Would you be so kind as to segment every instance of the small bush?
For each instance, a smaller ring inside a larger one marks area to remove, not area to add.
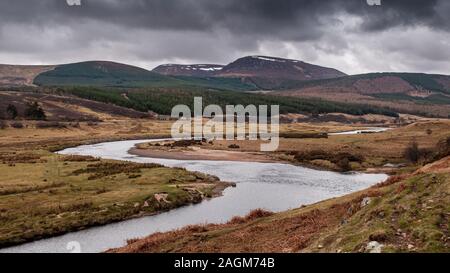
[[[418,163],[421,157],[421,152],[418,145],[417,141],[412,141],[405,150],[404,155],[407,160],[413,163]]]
[[[46,119],[46,115],[44,111],[41,107],[37,102],[32,102],[34,103],[28,103],[25,112],[25,117],[30,119],[37,120],[44,120]]]
[[[124,173],[128,175],[135,174],[139,174],[142,169],[147,169],[158,168],[162,165],[151,163],[140,164],[138,163],[116,163],[102,162],[104,163],[90,164],[84,169],[80,169],[73,172],[74,175],[89,174],[88,180],[99,179],[105,177]]]
[[[349,159],[345,157],[343,158],[342,158],[337,162],[336,163],[336,164],[339,168],[341,171],[346,172],[351,171],[352,168],[351,168]]]
[[[252,211],[244,218],[248,221],[249,220],[253,220],[270,216],[271,216],[275,213],[261,209],[257,209]]]
[[[22,123],[18,122],[15,122],[10,124],[11,127],[16,129],[20,129],[24,128],[24,125]]]
[[[0,129],[6,129],[7,127],[7,123],[5,121],[1,120],[0,121]]]
[[[351,170],[350,162],[354,162],[361,163],[365,160],[363,156],[346,152],[332,153],[321,150],[314,150],[307,152],[299,152],[294,154],[294,160],[301,162],[305,162],[317,160],[329,161],[337,165],[342,171],[346,172]]]
[[[436,147],[436,155],[434,156],[434,160],[438,160],[448,156],[450,156],[450,137],[448,137],[439,141]]]
[[[244,218],[237,216],[234,217],[227,223],[233,225],[238,224],[242,224],[246,222],[246,220]]]
[[[402,175],[397,175],[391,176],[385,181],[378,184],[373,187],[376,188],[380,188],[385,187],[390,185],[395,184],[404,180],[408,179],[411,175],[412,174],[400,174]]]
[[[76,123],[70,123],[70,126],[74,128],[81,128],[80,123],[78,122],[74,122]]]
[[[89,121],[88,123],[87,121],[87,126],[94,127],[92,126],[96,126],[99,124],[96,122]]]
[[[233,149],[240,149],[240,146],[236,144],[231,144],[233,145],[229,145],[228,148]]]
[[[67,155],[69,156],[65,156],[62,160],[65,162],[96,162],[100,161],[100,159],[93,157],[89,156],[75,155]]]
[[[10,103],[7,107],[6,112],[7,113],[9,118],[14,120],[15,119],[16,119],[18,115],[18,111],[16,107],[17,106],[15,106],[11,104]]]
[[[67,126],[61,123],[57,122],[40,122],[36,124],[36,128],[39,129],[47,129],[51,128],[58,129],[63,129],[67,128]]]

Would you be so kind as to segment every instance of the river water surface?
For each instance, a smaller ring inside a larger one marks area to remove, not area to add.
[[[279,212],[339,196],[367,188],[386,179],[386,174],[342,174],[331,172],[314,170],[302,167],[278,163],[264,163],[217,161],[194,161],[157,159],[140,157],[128,154],[128,150],[138,143],[148,142],[149,140],[123,141],[81,146],[64,150],[59,154],[87,155],[109,159],[122,160],[145,163],[158,163],[172,167],[182,167],[192,171],[198,171],[217,176],[223,181],[236,182],[238,187],[225,189],[224,196],[205,201],[199,204],[187,206],[157,215],[134,219],[92,228],[55,237],[0,250],[0,252],[34,252],[41,253],[68,252],[74,245],[80,247],[82,252],[100,252],[112,248],[124,246],[127,239],[144,237],[153,233],[167,231],[192,224],[213,223],[223,223],[235,216],[243,216],[252,210],[259,208]]]

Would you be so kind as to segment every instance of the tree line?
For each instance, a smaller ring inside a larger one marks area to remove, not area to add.
[[[354,115],[378,114],[395,117],[399,117],[396,112],[388,109],[374,106],[357,104],[333,102],[319,99],[309,99],[301,98],[283,97],[264,94],[254,94],[250,93],[210,90],[199,88],[184,88],[180,89],[174,88],[129,89],[75,87],[72,88],[65,88],[64,92],[86,99],[109,103],[141,111],[151,111],[165,115],[170,115],[173,107],[180,104],[188,105],[193,108],[194,97],[202,97],[204,105],[216,104],[223,108],[227,105],[279,105],[281,114],[293,113],[310,114],[322,114],[339,112]]]
[[[36,120],[45,120],[46,116],[45,112],[42,107],[37,103],[39,102],[29,102],[25,105],[25,109],[23,112],[23,116],[25,119]],[[8,104],[5,110],[3,111],[7,114],[2,118],[13,120],[17,119],[20,115],[18,108],[13,104]]]

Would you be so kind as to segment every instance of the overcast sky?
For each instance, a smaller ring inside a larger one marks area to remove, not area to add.
[[[365,0],[214,0],[81,0],[82,6],[69,6],[65,0],[1,0],[0,5],[0,63],[21,64],[55,64],[91,60],[109,60],[127,63],[151,69],[162,63],[213,63],[226,64],[239,57],[250,55],[264,55],[291,58],[339,69],[344,72],[351,74],[379,71],[402,71],[450,74],[450,0],[382,0],[382,6],[369,6]]]

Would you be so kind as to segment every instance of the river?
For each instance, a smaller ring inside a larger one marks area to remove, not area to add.
[[[315,170],[289,164],[240,162],[170,160],[139,157],[129,154],[128,150],[138,143],[148,142],[151,140],[140,140],[136,141],[126,141],[112,142],[81,146],[64,150],[60,154],[86,155],[108,159],[122,160],[145,163],[157,163],[172,167],[183,167],[191,171],[198,171],[217,176],[223,181],[235,182],[238,187],[225,189],[223,196],[192,205],[176,209],[153,216],[149,216],[91,228],[0,250],[0,252],[27,253],[60,253],[68,252],[72,249],[86,253],[101,252],[111,248],[124,246],[127,239],[144,237],[156,232],[164,232],[191,224],[214,223],[223,223],[235,216],[243,216],[254,209],[261,208],[277,212],[295,208],[331,198],[340,196],[367,188],[386,179],[388,175],[380,174],[364,174],[360,173],[346,174]]]

